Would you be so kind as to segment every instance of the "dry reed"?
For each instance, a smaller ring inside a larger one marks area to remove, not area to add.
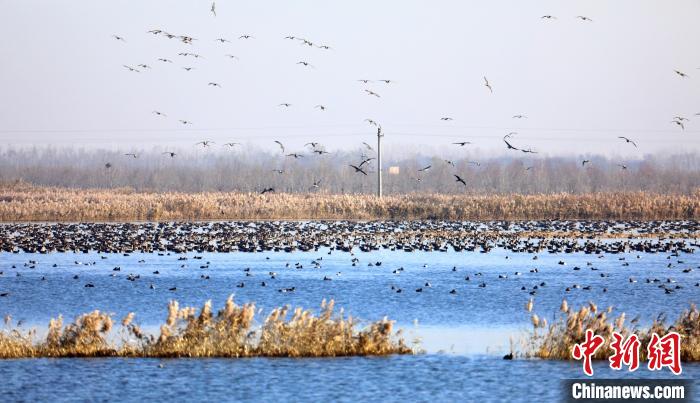
[[[206,220],[329,219],[392,220],[438,219],[447,220],[533,220],[556,219],[609,220],[675,220],[700,219],[700,199],[697,195],[667,195],[641,192],[595,193],[583,195],[566,194],[520,195],[394,195],[379,198],[367,195],[295,194],[267,194],[210,192],[200,193],[169,193],[137,192],[129,189],[101,190],[37,187],[20,183],[0,187],[0,221],[10,222],[25,221],[129,221]]]
[[[647,360],[647,347],[654,332],[661,337],[671,332],[676,332],[681,335],[681,347],[680,356],[682,361],[700,361],[700,313],[694,305],[682,313],[672,324],[666,325],[662,315],[656,318],[648,329],[639,329],[636,324],[627,326],[625,312],[615,318],[611,317],[612,307],[602,311],[592,302],[578,310],[571,309],[564,299],[561,308],[561,312],[552,324],[548,326],[534,314],[532,315],[533,331],[529,333],[523,355],[543,359],[568,360],[572,359],[572,350],[575,345],[584,343],[587,329],[593,330],[595,334],[603,337],[606,341],[597,351],[593,358],[600,360],[608,359],[614,352],[610,346],[613,332],[619,332],[625,339],[632,334],[636,334],[641,342],[640,355],[641,360]]]
[[[61,317],[50,321],[45,339],[37,341],[34,329],[23,334],[19,329],[11,327],[10,318],[6,321],[6,329],[0,332],[0,359],[47,357],[139,357],[162,358],[193,357],[325,357],[348,356],[377,356],[414,353],[400,337],[400,331],[393,333],[393,323],[386,318],[358,331],[358,323],[350,317],[344,318],[342,311],[334,314],[334,302],[323,302],[321,312],[317,315],[298,307],[288,320],[289,307],[275,308],[261,325],[255,325],[255,304],[237,306],[230,296],[223,309],[214,314],[209,300],[198,313],[193,307],[181,308],[175,300],[168,304],[168,316],[158,336],[146,335],[134,321],[133,312],[122,319],[120,331],[121,342],[109,342],[109,336],[114,324],[111,315],[97,311],[79,316],[74,323],[64,326]]]

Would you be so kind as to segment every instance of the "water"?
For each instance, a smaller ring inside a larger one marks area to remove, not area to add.
[[[333,298],[348,314],[371,321],[387,315],[405,329],[408,339],[421,338],[426,354],[407,357],[322,359],[162,360],[132,359],[48,360],[0,360],[0,393],[6,400],[193,400],[409,400],[557,401],[561,395],[560,379],[582,376],[580,363],[531,360],[504,361],[500,357],[508,351],[509,337],[520,337],[529,327],[529,316],[523,307],[535,285],[535,312],[551,321],[555,319],[563,297],[574,307],[592,300],[600,307],[615,306],[615,312],[627,312],[628,320],[640,313],[642,323],[664,312],[672,320],[691,303],[700,303],[698,259],[695,255],[639,254],[600,255],[566,254],[519,254],[497,249],[485,254],[476,252],[399,252],[387,250],[352,254],[321,249],[317,252],[202,254],[202,259],[177,260],[183,255],[130,254],[0,254],[0,292],[10,294],[0,299],[0,313],[24,321],[23,327],[45,327],[48,319],[61,313],[67,319],[96,308],[114,313],[117,320],[132,310],[143,328],[155,327],[165,319],[167,300],[176,299],[183,305],[200,306],[209,298],[219,307],[231,293],[238,303],[253,301],[265,312],[283,304],[317,308],[323,298]],[[629,376],[608,370],[602,362],[596,366],[596,378]],[[684,377],[700,379],[700,365],[684,364]],[[634,377],[672,377],[668,372],[653,373],[641,368]],[[644,282],[655,277],[674,291],[668,295],[658,284]],[[295,292],[281,293],[278,289],[295,287]],[[141,276],[133,282],[125,279],[130,274]],[[31,260],[38,261],[33,269],[24,265]],[[592,289],[573,288],[574,283]],[[353,268],[352,258],[360,259]],[[322,264],[314,269],[313,260]]]

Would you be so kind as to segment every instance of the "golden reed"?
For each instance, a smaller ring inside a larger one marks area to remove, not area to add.
[[[611,316],[612,306],[601,312],[593,301],[577,310],[571,309],[565,299],[561,304],[560,313],[550,325],[533,313],[532,318],[533,329],[525,341],[524,356],[544,359],[571,360],[573,346],[584,342],[587,328],[593,330],[595,334],[603,337],[606,341],[596,353],[594,359],[608,359],[613,353],[610,346],[613,331],[620,333],[625,339],[634,332],[641,340],[640,357],[643,361],[647,359],[647,347],[654,332],[661,337],[672,331],[681,335],[681,349],[680,356],[682,361],[700,361],[700,312],[693,304],[672,323],[666,326],[663,316],[656,318],[648,329],[640,329],[637,325],[638,318],[633,319],[627,324],[625,312],[616,317]]]
[[[390,220],[440,219],[445,220],[526,220],[549,219],[650,220],[673,220],[700,219],[700,193],[691,195],[645,193],[641,192],[595,193],[582,195],[566,194],[520,195],[423,195],[415,194],[386,196],[380,199],[370,195],[297,194],[269,194],[210,192],[199,193],[139,192],[127,189],[105,190],[37,187],[20,183],[0,186],[0,221],[112,221],[199,220],[335,219]]]
[[[401,331],[393,332],[393,322],[386,319],[373,323],[359,331],[358,324],[352,317],[344,317],[342,310],[334,316],[334,301],[324,302],[318,315],[299,307],[293,311],[288,307],[275,308],[260,325],[254,324],[255,304],[237,306],[230,296],[222,309],[214,314],[209,300],[199,312],[193,307],[180,307],[175,300],[168,304],[168,315],[158,335],[147,335],[134,321],[135,317],[132,312],[123,318],[118,333],[122,340],[110,342],[109,335],[115,325],[110,314],[96,311],[79,316],[74,323],[64,326],[61,317],[50,321],[45,339],[37,342],[35,329],[24,333],[12,325],[12,318],[5,317],[5,330],[0,332],[0,359],[47,357],[147,357],[151,358],[212,357],[236,358],[243,357],[326,357],[349,356],[378,356],[415,353],[400,337]]]

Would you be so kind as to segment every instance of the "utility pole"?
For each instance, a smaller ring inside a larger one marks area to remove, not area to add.
[[[378,186],[377,191],[377,195],[380,199],[382,196],[382,159],[381,140],[383,136],[381,126],[378,126],[377,133],[377,160],[378,166],[377,173],[378,177],[377,186]]]

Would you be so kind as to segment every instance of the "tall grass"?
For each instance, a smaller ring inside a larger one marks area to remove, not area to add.
[[[531,315],[533,328],[526,341],[525,356],[547,359],[568,360],[572,359],[572,350],[575,345],[585,342],[586,329],[593,330],[595,334],[603,337],[606,341],[597,351],[593,358],[602,360],[607,359],[612,355],[613,351],[610,346],[613,332],[619,332],[625,339],[632,334],[636,334],[641,342],[640,357],[642,361],[647,359],[647,348],[653,332],[662,337],[672,331],[681,335],[681,347],[680,356],[682,361],[700,361],[700,313],[694,305],[684,312],[672,323],[666,325],[663,316],[657,317],[647,329],[640,329],[636,323],[627,323],[626,314],[622,313],[616,317],[612,317],[612,307],[602,311],[592,302],[578,310],[572,309],[563,301],[560,314],[552,324],[548,325],[546,320],[541,319],[535,314]]]
[[[207,192],[202,193],[138,192],[127,189],[104,190],[37,187],[21,184],[0,186],[0,221],[121,221],[259,219],[388,219],[509,220],[565,219],[659,220],[700,219],[700,193],[687,196],[678,194],[668,195],[640,192],[598,193],[575,195],[566,193],[539,195],[404,195],[379,198],[367,195],[293,194],[274,194]]]
[[[324,357],[347,356],[376,356],[413,353],[400,336],[400,331],[393,332],[393,322],[386,319],[372,323],[364,329],[358,329],[358,322],[351,317],[345,317],[342,311],[335,313],[333,301],[323,303],[319,314],[298,308],[291,312],[289,307],[275,308],[261,324],[255,323],[255,304],[237,306],[230,296],[222,309],[214,314],[209,300],[198,313],[193,307],[182,307],[175,301],[169,302],[167,319],[160,327],[159,335],[148,335],[134,321],[135,316],[132,312],[122,319],[118,334],[122,336],[119,342],[109,342],[114,325],[112,316],[103,312],[95,311],[80,316],[71,324],[64,327],[62,317],[50,321],[45,339],[38,341],[34,330],[24,333],[11,325],[11,318],[6,318],[6,329],[0,332],[0,359],[46,357],[140,357],[163,358],[190,357]]]

